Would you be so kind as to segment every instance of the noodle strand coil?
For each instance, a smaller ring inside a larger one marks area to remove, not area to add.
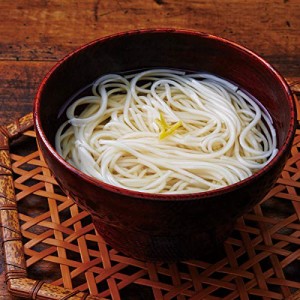
[[[66,109],[67,121],[62,124],[56,133],[55,144],[58,153],[72,165],[91,176],[110,184],[120,187],[150,193],[195,193],[219,188],[243,180],[266,165],[277,154],[275,130],[268,112],[256,101],[233,84],[211,74],[188,74],[178,71],[166,69],[154,69],[124,76],[109,74],[101,77],[93,83],[91,96],[80,97]]]

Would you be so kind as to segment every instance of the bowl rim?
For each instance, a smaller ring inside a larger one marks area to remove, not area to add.
[[[291,90],[288,84],[281,74],[269,63],[259,55],[253,51],[231,40],[205,32],[188,29],[168,28],[147,28],[145,29],[140,29],[124,31],[101,37],[83,45],[66,55],[62,59],[55,63],[53,67],[49,70],[39,86],[34,100],[33,111],[33,116],[35,131],[53,158],[59,162],[59,164],[78,177],[96,186],[115,193],[134,198],[153,200],[157,201],[162,200],[185,200],[204,199],[222,195],[243,187],[258,179],[268,172],[286,152],[292,142],[296,128],[296,121],[297,117],[296,104]],[[92,47],[96,44],[100,43],[104,43],[112,39],[128,36],[146,34],[159,33],[166,33],[186,35],[191,35],[214,40],[234,48],[246,54],[251,56],[271,72],[283,88],[287,97],[291,114],[287,136],[282,146],[272,160],[264,167],[250,176],[233,184],[216,189],[207,191],[194,193],[172,194],[150,193],[127,189],[104,182],[89,175],[81,171],[63,159],[49,141],[43,129],[39,113],[40,107],[40,100],[43,89],[48,80],[61,65],[71,57],[82,52],[87,48]]]

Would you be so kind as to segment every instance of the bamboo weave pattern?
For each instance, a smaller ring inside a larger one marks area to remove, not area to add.
[[[109,247],[95,231],[88,213],[81,210],[61,191],[42,158],[36,146],[34,130],[26,128],[19,137],[11,142],[10,149],[11,164],[14,178],[14,187],[18,210],[18,215],[24,248],[25,264],[31,281],[40,280],[33,288],[36,299],[43,299],[43,288],[51,289],[57,286],[63,287],[52,299],[127,299],[261,299],[297,299],[297,292],[300,288],[300,186],[300,130],[297,130],[291,155],[276,185],[260,204],[238,221],[231,236],[224,244],[224,250],[215,262],[201,261],[187,261],[174,264],[155,264],[142,262],[129,258]],[[28,288],[25,278],[14,294],[24,294]],[[10,253],[5,253],[8,260]]]

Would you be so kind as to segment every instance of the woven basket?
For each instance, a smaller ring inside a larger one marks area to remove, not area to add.
[[[239,219],[231,236],[224,244],[224,249],[214,261],[187,261],[171,264],[164,263],[156,264],[142,262],[125,256],[109,247],[95,231],[88,213],[79,209],[61,190],[52,176],[37,148],[31,113],[7,126],[1,127],[0,138],[0,211],[3,239],[3,248],[6,264],[6,278],[8,289],[13,295],[34,299],[68,299],[72,300],[87,299],[232,299],[300,299],[300,160],[300,129],[297,130],[290,157],[276,185],[259,205]]]

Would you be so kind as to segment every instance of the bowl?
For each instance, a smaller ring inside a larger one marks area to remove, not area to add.
[[[126,32],[104,37],[85,45],[59,61],[46,76],[39,87],[34,103],[34,121],[38,144],[46,162],[63,190],[69,196],[81,207],[91,214],[95,228],[109,245],[128,256],[147,261],[172,261],[196,258],[203,258],[221,248],[224,241],[230,234],[237,219],[249,210],[266,195],[278,178],[289,155],[296,124],[296,111],[292,93],[284,79],[269,63],[253,52],[235,43],[209,34],[186,30],[164,29],[150,29]],[[124,189],[102,182],[83,173],[65,161],[56,151],[54,145],[55,134],[61,122],[59,115],[61,109],[68,99],[81,88],[87,86],[102,74],[160,67],[207,72],[225,78],[243,88],[261,101],[272,117],[277,134],[278,153],[265,167],[250,177],[227,187],[200,193],[182,194],[154,194]]]

